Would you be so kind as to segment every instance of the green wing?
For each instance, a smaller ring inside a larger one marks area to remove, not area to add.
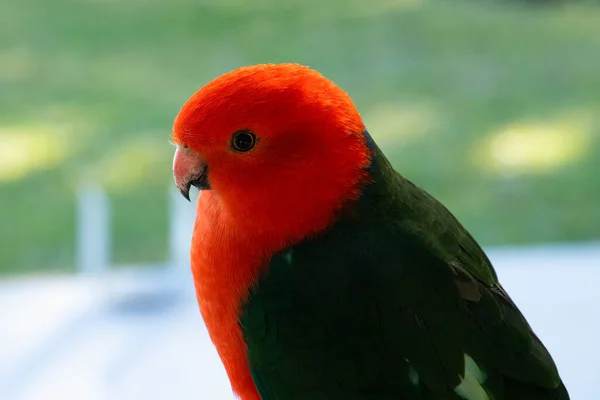
[[[420,302],[404,312],[402,326],[408,327],[405,341],[419,344],[407,348],[407,357],[426,386],[441,396],[448,388],[468,399],[568,399],[568,395],[561,381],[555,365],[550,355],[498,281],[492,265],[478,244],[444,206],[400,176],[396,182],[403,199],[410,198],[408,204],[400,200],[399,210],[413,217],[397,219],[397,228],[406,248],[413,249],[404,252],[405,264],[418,259],[412,268],[405,268],[405,279],[418,283],[420,294],[415,292],[393,296],[399,309],[414,297]],[[392,302],[384,301],[391,319],[395,318]],[[418,320],[417,324],[410,324],[410,318]]]
[[[376,179],[367,188],[355,211],[343,217],[329,230],[273,257],[267,270],[251,293],[240,318],[248,348],[248,362],[262,400],[435,400],[569,400],[551,357],[499,283],[488,259],[470,235],[442,205],[393,171],[383,156],[378,153],[371,170]]]

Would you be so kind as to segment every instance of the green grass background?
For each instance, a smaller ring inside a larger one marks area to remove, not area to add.
[[[170,132],[172,121],[180,106],[194,91],[218,75],[245,64],[292,61],[310,65],[338,83],[355,99],[369,129],[399,171],[443,201],[484,245],[588,240],[600,238],[600,6],[577,4],[557,7],[509,6],[479,1],[372,0],[368,1],[262,0],[247,2],[239,0],[130,0],[32,0],[25,2],[2,2],[0,15],[0,274],[73,270],[74,266],[75,190],[82,180],[99,180],[111,196],[114,259],[115,263],[157,261],[167,258],[168,190],[172,189]]]

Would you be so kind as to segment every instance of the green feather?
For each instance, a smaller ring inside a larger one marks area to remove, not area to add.
[[[356,209],[339,217],[329,229],[273,256],[269,266],[250,293],[240,319],[248,349],[249,367],[262,400],[519,400],[565,400],[569,397],[551,357],[515,305],[499,284],[491,263],[473,238],[442,204],[395,172],[375,144],[369,141],[375,155],[369,168],[373,181],[366,187]]]

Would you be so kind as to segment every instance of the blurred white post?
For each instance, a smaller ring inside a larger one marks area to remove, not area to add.
[[[195,200],[193,197],[191,203],[184,199],[178,191],[169,191],[170,203],[170,229],[169,236],[170,258],[171,266],[180,269],[189,270],[190,258],[190,248],[194,222],[195,218]]]
[[[77,217],[76,221],[77,225],[76,237],[77,243],[77,268],[80,273],[89,274],[98,274],[108,269],[110,260],[110,226],[109,203],[107,198],[101,187],[93,183],[86,182],[80,186],[77,195]]]

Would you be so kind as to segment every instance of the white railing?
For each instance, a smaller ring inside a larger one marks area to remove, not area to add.
[[[77,196],[77,209],[76,222],[77,226],[76,237],[77,241],[76,246],[76,264],[79,272],[86,274],[97,274],[107,270],[110,264],[111,245],[110,236],[110,206],[106,195],[100,186],[87,182],[80,186]]]
[[[76,222],[77,226],[76,239],[76,261],[77,271],[82,274],[101,274],[109,270],[112,263],[111,228],[110,230],[111,216],[110,201],[101,186],[90,182],[82,184],[77,194],[77,209]],[[189,265],[189,248],[195,214],[194,202],[190,203],[183,199],[181,195],[175,191],[169,191],[169,209],[164,211],[169,213],[169,231],[168,235],[169,253],[167,262],[163,264],[170,268],[187,269]]]

